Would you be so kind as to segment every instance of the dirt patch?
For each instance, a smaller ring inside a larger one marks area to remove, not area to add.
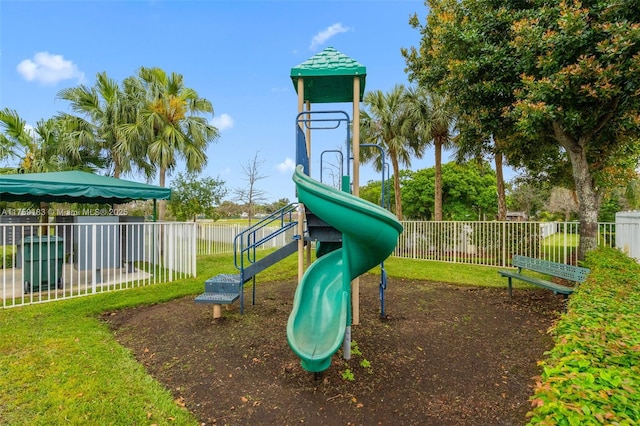
[[[537,362],[553,344],[547,331],[562,309],[563,299],[546,290],[514,290],[514,300],[509,300],[506,289],[462,287],[431,282],[390,279],[385,301],[386,318],[381,319],[377,276],[366,275],[361,278],[360,325],[352,327],[353,352],[350,360],[342,360],[342,349],[333,358],[331,367],[318,377],[303,370],[287,343],[285,330],[296,285],[292,282],[259,283],[255,305],[251,306],[251,291],[247,288],[245,314],[240,316],[236,305],[219,320],[213,320],[210,307],[193,303],[193,296],[152,306],[107,313],[102,317],[112,328],[119,342],[130,349],[150,373],[174,394],[176,402],[192,412],[205,424],[232,424],[390,425],[403,424],[438,425],[519,425],[525,423],[534,377],[540,373]]]

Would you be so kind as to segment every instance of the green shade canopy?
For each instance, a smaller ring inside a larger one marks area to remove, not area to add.
[[[0,175],[0,201],[26,201],[115,204],[124,203],[134,200],[159,199],[170,199],[171,189],[109,177],[78,171],[60,172]]]
[[[297,81],[300,76],[304,79],[304,101],[315,103],[353,102],[354,98],[353,91],[354,77],[358,75],[360,82],[360,102],[364,94],[366,75],[366,67],[331,47],[327,48],[295,67],[291,69],[291,77],[296,93],[298,89]]]

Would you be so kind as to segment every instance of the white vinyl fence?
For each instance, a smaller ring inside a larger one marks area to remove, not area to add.
[[[0,301],[2,308],[69,298],[171,281],[196,276],[197,228],[196,223],[144,222],[126,218],[94,216],[63,219],[46,227],[35,223],[22,223],[18,220],[0,224]]]
[[[615,238],[616,246],[630,257],[640,262],[640,211],[625,211],[616,213],[616,227],[617,231]]]
[[[510,259],[514,254],[518,254],[567,264],[576,265],[579,240],[579,223],[575,222],[463,222],[445,221],[441,222],[403,221],[404,231],[400,236],[398,244],[394,253],[397,257],[503,267],[510,265]],[[615,224],[611,223],[599,223],[598,245],[615,246]]]
[[[236,224],[227,224],[216,222],[198,222],[198,255],[221,254],[234,252],[234,239],[241,233],[248,228],[248,226]],[[295,230],[291,229],[270,239],[263,244],[260,248],[267,249],[278,248],[283,246],[292,241],[294,237]],[[255,230],[251,237],[253,241],[259,241],[274,233],[280,228],[276,226],[266,226]]]
[[[579,240],[579,222],[550,222],[444,221],[440,222],[426,221],[403,221],[404,230],[400,237],[393,256],[405,258],[502,267],[509,266],[511,257],[517,254],[575,265],[577,261],[577,252]],[[198,254],[233,253],[232,239],[245,228],[239,226],[213,222],[198,224]],[[598,244],[616,247],[615,223],[599,223]],[[288,233],[269,243],[278,248],[290,241],[294,236]]]
[[[133,219],[62,218],[47,227],[48,232],[44,232],[43,226],[36,223],[0,223],[0,304],[5,307],[39,303],[164,282],[196,276],[196,255],[232,254],[234,238],[247,227],[239,225],[228,225],[217,222],[161,223],[138,222]],[[504,267],[509,265],[513,253],[576,265],[579,236],[579,224],[575,222],[452,222],[403,221],[404,231],[392,256],[404,258]],[[598,235],[598,245],[616,246],[616,223],[600,223]],[[295,239],[294,228],[264,243],[261,248],[278,248]],[[266,227],[255,231],[254,241],[258,241],[275,231],[277,227]],[[624,234],[640,235],[640,223],[625,224]]]

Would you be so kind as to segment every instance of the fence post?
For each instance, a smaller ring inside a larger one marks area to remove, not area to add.
[[[567,263],[567,247],[568,241],[567,234],[567,230],[569,227],[569,223],[565,221],[564,224],[564,229],[563,236],[564,240],[563,245],[563,256],[562,263]]]
[[[96,293],[97,283],[97,252],[97,224],[91,224],[92,239],[91,262],[92,286],[92,293]]]
[[[193,222],[193,237],[191,253],[191,265],[190,276],[195,278],[197,271],[197,248],[199,235],[198,230],[198,226],[197,222]]]
[[[459,248],[458,245],[458,222],[453,222],[453,262],[457,264],[457,256]]]
[[[502,221],[502,254],[501,265],[499,266],[506,266],[507,264],[507,259],[506,238],[506,221]]]

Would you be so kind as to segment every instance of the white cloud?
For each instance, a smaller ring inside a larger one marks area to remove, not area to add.
[[[311,50],[315,50],[331,38],[336,35],[340,33],[348,32],[351,28],[343,26],[341,23],[336,23],[321,31],[315,35],[312,39],[309,49]]]
[[[293,171],[295,168],[295,161],[288,157],[283,162],[277,165],[276,164],[276,169],[281,173],[285,173]]]
[[[63,80],[76,79],[81,83],[84,79],[84,73],[79,70],[76,64],[69,60],[65,60],[62,55],[55,55],[48,52],[39,52],[34,55],[33,59],[26,59],[20,62],[17,67],[18,72],[26,81],[35,81],[47,85],[54,85]]]
[[[216,117],[215,117],[211,120],[211,124],[215,126],[219,131],[222,131],[233,127],[234,123],[234,122],[233,118],[228,114],[224,113],[220,115]]]
[[[27,133],[28,133],[30,137],[35,139],[37,137],[37,133],[36,132],[35,127],[29,124],[25,124],[24,128]]]

